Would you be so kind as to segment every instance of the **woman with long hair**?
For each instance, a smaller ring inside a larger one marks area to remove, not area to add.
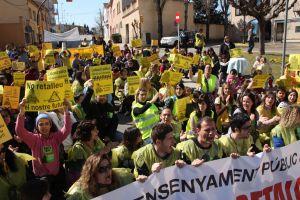
[[[18,191],[23,184],[26,183],[26,168],[27,162],[19,157],[19,156],[12,151],[8,148],[9,143],[5,142],[7,143],[1,144],[0,145],[0,199],[2,200],[6,200],[17,199],[18,197]]]
[[[234,98],[230,85],[228,83],[224,83],[219,91],[219,93],[214,103],[215,105],[215,109],[217,118],[216,123],[217,131],[218,129],[219,133],[227,133],[229,126],[229,119],[232,114],[233,110],[235,109],[235,105]]]
[[[277,148],[282,147],[295,142],[300,139],[299,135],[300,137],[299,131],[296,130],[299,129],[300,123],[300,107],[296,106],[290,106],[285,109],[282,114],[280,120],[279,124],[272,129],[271,132],[271,146],[275,148]]]
[[[268,91],[263,97],[261,105],[256,108],[258,109],[256,109],[260,116],[259,121],[261,124],[261,126],[259,130],[259,137],[262,144],[270,144],[270,132],[280,120],[280,115],[277,110],[275,101],[276,97],[275,93]]]
[[[85,74],[81,71],[77,71],[75,74],[75,79],[72,84],[71,89],[73,93],[73,94],[82,93],[84,88],[84,84],[86,80],[86,78]]]
[[[151,83],[151,79],[147,78],[141,78],[140,80],[139,87],[140,89],[144,89],[147,90],[147,101],[149,101],[153,100],[154,102],[156,101],[158,97],[158,93],[156,89],[155,89]]]
[[[139,149],[143,144],[142,136],[140,131],[138,128],[134,127],[129,127],[124,131],[122,144],[120,145],[116,148],[112,149],[112,166],[118,168],[122,167],[123,168],[128,168],[132,170],[133,172],[134,166],[133,160],[132,158],[133,152]]]
[[[59,151],[60,153],[59,147],[66,138],[71,131],[71,121],[70,114],[68,110],[69,106],[69,103],[66,99],[64,102],[64,124],[63,128],[57,131],[56,128],[51,119],[50,116],[44,113],[39,114],[36,120],[36,127],[34,133],[32,133],[25,129],[24,120],[25,122],[25,111],[26,99],[23,99],[19,105],[20,107],[20,111],[16,123],[16,132],[19,137],[28,145],[32,152],[32,156],[36,158],[32,163],[34,175],[38,177],[46,177],[49,182],[50,187],[50,191],[54,198],[61,198],[63,195],[62,191],[64,187],[65,177],[64,171],[60,158]]]
[[[190,117],[187,123],[186,128],[187,137],[188,139],[194,137],[197,131],[196,130],[198,122],[204,117],[207,116],[213,118],[214,118],[214,113],[211,108],[209,102],[208,96],[205,94],[203,94],[199,96],[198,102],[198,106],[190,115]]]
[[[297,104],[298,96],[298,92],[294,89],[289,89],[287,93],[287,97],[288,103],[289,105],[293,105]]]
[[[133,181],[134,177],[128,170],[124,169],[112,169],[111,161],[107,155],[102,153],[97,153],[99,154],[94,154],[89,157],[86,161],[83,167],[79,180],[73,184],[69,190],[66,195],[68,200],[88,200],[104,194],[114,190],[130,183]]]

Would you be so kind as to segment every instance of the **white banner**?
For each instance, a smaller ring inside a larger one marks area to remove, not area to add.
[[[79,32],[77,27],[63,33],[54,33],[44,30],[44,42],[51,42],[68,41],[80,41],[80,37]]]
[[[96,198],[95,200],[119,199],[134,200],[155,200],[162,199],[179,200],[183,199],[196,200],[262,200],[291,200],[300,199],[300,148],[299,150],[300,141],[286,147],[274,150],[269,153],[263,153],[259,154],[254,157],[248,157],[244,156],[237,159],[226,158],[204,163],[201,167],[186,166],[181,169],[174,166],[165,169],[156,174],[151,175],[145,183],[136,182]]]

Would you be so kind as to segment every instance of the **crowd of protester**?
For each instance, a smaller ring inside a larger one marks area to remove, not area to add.
[[[112,42],[94,38],[94,43],[104,45],[104,56],[96,53],[90,58],[83,58],[77,53],[71,61],[71,51],[54,52],[56,64],[46,65],[39,71],[38,65],[44,59],[42,55],[38,56],[30,54],[24,46],[17,47],[12,44],[7,45],[5,50],[10,59],[25,63],[25,79],[46,81],[46,70],[64,66],[68,66],[74,101],[64,101],[64,107],[56,110],[44,112],[25,112],[26,100],[22,87],[19,109],[0,108],[0,112],[13,138],[0,146],[0,200],[25,199],[52,199],[85,200],[99,196],[137,180],[143,182],[153,173],[158,173],[163,168],[174,165],[181,167],[188,164],[198,167],[204,162],[229,157],[236,159],[240,156],[252,156],[263,151],[269,152],[273,148],[279,148],[290,144],[300,139],[300,109],[297,105],[298,93],[293,87],[277,87],[272,76],[272,68],[264,56],[258,57],[252,68],[250,77],[239,73],[234,69],[227,74],[228,61],[230,60],[230,49],[236,47],[226,35],[217,55],[213,48],[206,49],[202,31],[196,34],[195,54],[178,49],[165,50],[165,54],[159,57],[159,64],[153,62],[146,71],[139,59],[159,53],[158,47],[144,48],[131,48],[126,44],[122,47],[122,56],[114,56],[112,49]],[[89,67],[111,63],[114,88],[114,93],[106,95],[94,95],[94,82],[90,78]],[[199,69],[203,70],[200,84],[195,88],[186,87],[183,80],[173,85],[159,82],[164,71],[179,71],[193,82],[197,82]],[[187,70],[178,69],[169,59],[170,54],[180,54],[191,57],[200,54],[199,60]],[[186,118],[178,119],[177,100],[188,98],[192,109],[186,109]],[[261,73],[271,75],[264,88],[252,88],[254,76]],[[134,95],[129,95],[127,77],[140,75],[140,85]],[[134,126],[127,128],[121,135],[117,131],[120,116],[126,116],[132,119]],[[7,69],[0,74],[0,85],[13,85],[12,69]],[[20,153],[30,154],[25,159]]]

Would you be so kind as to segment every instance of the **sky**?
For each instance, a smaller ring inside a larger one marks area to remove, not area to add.
[[[66,0],[58,0],[58,6],[59,20],[57,16],[56,19],[56,23],[65,23],[72,24],[73,22],[77,25],[82,25],[86,24],[91,28],[95,26],[96,26],[95,19],[99,14],[99,8],[103,9],[103,3],[105,3],[109,1],[110,0],[72,0],[72,2],[66,2]]]

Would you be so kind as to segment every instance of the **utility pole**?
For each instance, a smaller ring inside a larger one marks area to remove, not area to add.
[[[289,0],[286,0],[285,11],[285,19],[284,34],[283,49],[282,60],[281,71],[281,75],[285,74],[284,73],[285,62],[286,50],[286,44],[287,34],[287,30],[288,14],[288,10]]]

